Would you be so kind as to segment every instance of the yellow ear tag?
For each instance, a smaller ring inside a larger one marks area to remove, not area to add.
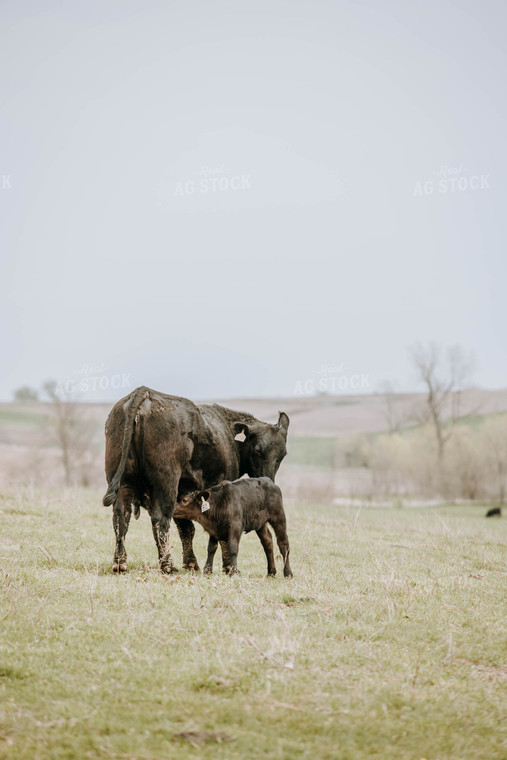
[[[201,498],[202,498],[201,511],[204,512],[210,509],[210,505],[208,501],[206,501],[203,495]]]
[[[244,429],[242,429],[240,433],[239,433],[235,436],[234,440],[238,441],[243,442],[246,440],[246,436],[244,432]]]

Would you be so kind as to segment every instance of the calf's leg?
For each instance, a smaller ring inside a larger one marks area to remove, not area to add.
[[[227,544],[228,553],[230,558],[230,564],[229,575],[239,574],[239,571],[237,567],[237,560],[239,545],[241,534],[241,530],[237,530],[233,528],[229,529],[229,534]]]
[[[213,571],[213,563],[218,544],[218,540],[210,535],[208,543],[208,552],[206,561],[203,572],[206,574],[211,574]]]
[[[227,541],[221,539],[220,544],[222,555],[222,572],[226,573],[226,574],[230,572],[231,564],[231,559],[229,554]]]
[[[288,538],[286,530],[286,521],[284,515],[280,515],[269,521],[275,532],[278,546],[284,562],[284,577],[292,577],[292,573],[289,562],[289,556],[290,550]]]
[[[267,572],[268,576],[276,576],[276,567],[274,557],[272,538],[268,526],[267,522],[260,531],[256,531],[264,549],[266,555],[268,567]]]

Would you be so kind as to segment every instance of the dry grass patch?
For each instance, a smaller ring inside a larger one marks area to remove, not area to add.
[[[437,760],[506,759],[505,726],[506,633],[505,629],[506,521],[485,521],[481,507],[443,507],[436,509],[355,509],[293,505],[287,507],[295,579],[267,578],[263,551],[255,534],[243,537],[239,554],[240,578],[183,574],[164,578],[157,572],[155,548],[147,515],[132,524],[127,540],[130,572],[123,578],[111,575],[113,536],[110,511],[100,506],[100,494],[89,491],[34,491],[5,493],[0,502],[0,564],[2,637],[0,643],[0,756],[42,760],[70,758],[217,758],[285,758]],[[205,557],[206,536],[197,529],[198,559]],[[180,560],[180,546],[174,529],[175,557]]]

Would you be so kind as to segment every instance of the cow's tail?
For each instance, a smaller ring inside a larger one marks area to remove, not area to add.
[[[143,386],[133,391],[128,402],[128,406],[125,412],[125,420],[121,458],[116,472],[113,477],[103,498],[103,505],[107,507],[112,505],[114,502],[121,483],[128,457],[133,434],[136,417],[139,408],[142,402],[149,397],[149,389]]]

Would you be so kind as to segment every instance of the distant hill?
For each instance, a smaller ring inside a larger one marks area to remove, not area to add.
[[[278,410],[286,411],[291,420],[290,431],[292,435],[305,436],[338,436],[362,433],[384,431],[388,428],[386,414],[387,409],[385,397],[381,394],[351,396],[323,395],[307,397],[274,398],[266,399],[228,399],[217,402],[235,409],[243,409],[266,421],[276,421]],[[461,394],[461,409],[463,413],[478,415],[488,415],[507,411],[507,389],[497,390],[472,389]],[[393,396],[396,412],[405,421],[402,427],[413,425],[412,410],[424,401],[424,394],[398,394]]]
[[[223,399],[217,402],[234,409],[244,410],[267,422],[276,422],[279,409],[290,416],[289,454],[281,469],[279,481],[286,494],[314,500],[319,492],[324,500],[330,495],[367,491],[370,475],[357,465],[352,455],[351,438],[358,434],[381,433],[388,430],[385,396],[374,394],[353,396],[321,396],[253,399]],[[48,423],[51,413],[50,405],[41,402],[19,403],[0,403],[0,487],[8,483],[43,483],[47,485],[60,485],[62,477],[61,453],[49,432]],[[103,459],[104,439],[104,423],[112,405],[108,403],[82,404],[87,418],[93,420],[93,434],[88,451],[88,482],[99,489],[105,484]],[[465,422],[473,426],[489,415],[507,412],[507,389],[492,391],[474,389],[463,393],[460,402],[461,412],[473,415]],[[423,394],[406,394],[391,397],[395,416],[406,429],[415,425],[413,410],[425,400]]]
[[[290,435],[307,436],[328,436],[333,437],[387,430],[386,401],[382,394],[363,395],[326,395],[278,398],[251,398],[208,400],[200,403],[219,403],[230,408],[246,411],[265,421],[275,422],[278,417],[278,410],[285,411],[291,419]],[[48,404],[37,402],[26,403],[4,402],[0,404],[0,441],[23,438],[28,431],[39,427],[48,413]],[[488,415],[507,411],[507,389],[491,390],[472,389],[461,393],[461,409],[463,413],[478,415]],[[395,394],[392,399],[398,417],[404,420],[402,427],[414,425],[412,410],[424,401],[424,394]],[[87,403],[86,407],[97,423],[98,430],[102,436],[105,419],[113,405],[109,403]]]

